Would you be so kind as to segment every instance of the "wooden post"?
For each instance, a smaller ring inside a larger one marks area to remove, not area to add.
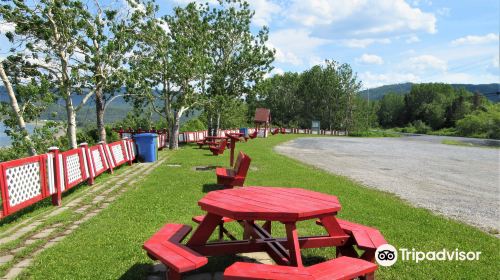
[[[54,180],[54,186],[56,190],[56,191],[52,196],[52,204],[55,206],[61,206],[62,202],[61,180],[60,176],[61,172],[60,173],[60,168],[62,168],[59,161],[59,151],[58,147],[51,147],[47,150],[53,155],[54,164],[53,162]]]
[[[93,185],[94,183],[94,175],[93,164],[92,159],[90,155],[90,151],[87,143],[81,143],[79,146],[84,149],[84,151],[87,163],[88,175],[89,175],[88,182],[89,185]],[[121,131],[123,131],[122,128]]]
[[[108,149],[107,144],[103,141],[101,141],[97,144],[101,145],[105,156],[105,159],[109,167],[109,171],[112,175],[114,172],[113,167],[114,163],[113,162],[112,155],[108,153]]]

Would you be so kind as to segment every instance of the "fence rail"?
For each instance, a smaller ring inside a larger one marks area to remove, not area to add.
[[[113,169],[128,162],[130,166],[137,156],[137,148],[133,139],[128,137],[141,132],[151,132],[158,133],[157,146],[160,150],[168,146],[169,136],[166,130],[137,131],[120,129],[121,140],[107,144],[102,142],[90,147],[84,142],[78,148],[62,152],[55,148],[50,148],[48,153],[30,157],[0,163],[0,189],[2,202],[0,218],[8,216],[46,198],[52,197],[52,205],[61,205],[61,194],[66,191],[82,183],[93,184],[95,178],[107,171],[113,174]],[[204,140],[209,134],[207,130],[187,132],[180,133],[178,137],[179,143],[192,143]],[[279,133],[314,134],[310,129],[280,128]],[[222,137],[232,133],[238,133],[239,129],[230,129],[228,130],[218,130],[216,135]],[[315,134],[338,134],[338,132],[321,130]],[[256,128],[248,128],[249,134],[255,133]],[[268,128],[268,133],[277,129],[275,128]],[[264,129],[259,129],[262,134]]]

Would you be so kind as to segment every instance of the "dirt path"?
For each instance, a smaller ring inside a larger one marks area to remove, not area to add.
[[[276,147],[277,152],[337,174],[345,175],[368,186],[393,193],[419,207],[423,207],[496,234],[500,231],[499,221],[500,195],[500,149],[494,149],[445,145],[430,136],[424,138],[412,137],[390,138],[346,138],[342,137],[300,138]]]
[[[46,211],[11,228],[0,234],[0,266],[5,266],[5,272],[1,279],[14,279],[21,274],[24,269],[30,266],[36,256],[46,249],[55,245],[78,228],[85,222],[98,214],[105,209],[124,192],[133,187],[136,182],[151,172],[158,166],[166,160],[164,153],[157,162],[152,164],[135,164],[130,167],[126,167],[125,171],[118,175],[113,176],[101,183],[91,186],[86,186],[86,189],[70,200],[63,200],[63,206],[59,207],[49,207]],[[62,222],[57,222],[57,216],[71,214],[71,219]]]

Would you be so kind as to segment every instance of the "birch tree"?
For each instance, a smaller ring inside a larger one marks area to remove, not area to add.
[[[26,58],[30,60],[32,66],[44,74],[46,78],[54,82],[55,91],[64,102],[66,111],[67,136],[69,145],[72,149],[77,147],[76,132],[76,114],[96,91],[84,91],[79,83],[81,74],[80,64],[78,58],[79,46],[83,40],[83,30],[87,29],[90,16],[80,1],[68,0],[63,1],[51,0],[42,0],[28,4],[23,1],[15,0],[8,4],[0,7],[0,13],[6,21],[16,25],[15,36],[8,38],[13,42],[17,39],[19,47],[23,48]],[[73,104],[73,97],[76,93],[84,96],[81,103],[77,105]]]
[[[124,84],[126,69],[125,70],[126,61],[125,57],[129,54],[134,46],[133,36],[129,36],[132,29],[131,10],[128,5],[104,5],[99,1],[95,0],[86,5],[86,10],[92,14],[87,19],[87,27],[84,32],[85,40],[82,40],[79,48],[85,61],[78,61],[86,66],[81,68],[84,72],[84,77],[82,77],[82,84],[91,92],[95,92],[96,118],[98,136],[100,141],[106,142],[106,134],[104,116],[106,104],[116,93],[120,93]]]
[[[205,109],[208,113],[208,127],[212,128],[216,119],[215,129],[219,128],[219,120],[225,100],[243,97],[250,93],[254,85],[260,81],[266,73],[272,70],[271,64],[274,59],[274,51],[266,46],[269,30],[265,26],[254,35],[250,28],[252,18],[255,13],[249,8],[247,1],[235,0],[219,1],[219,6],[212,9],[204,15],[210,24],[209,56],[211,60],[211,67],[205,69],[209,71],[204,77],[207,81],[207,101]]]
[[[202,69],[206,61],[206,38],[207,26],[201,17],[201,11],[208,7],[204,5],[197,5],[192,3],[183,8],[178,7],[174,9],[174,15],[159,18],[156,14],[159,8],[151,2],[142,2],[143,9],[135,12],[134,19],[142,22],[137,32],[137,46],[133,55],[129,60],[130,70],[127,88],[129,95],[129,99],[133,101],[136,107],[148,106],[166,120],[170,135],[170,149],[178,149],[178,136],[181,117],[189,110],[200,103],[200,80]]]

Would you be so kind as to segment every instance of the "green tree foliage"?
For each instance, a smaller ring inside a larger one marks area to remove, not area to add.
[[[267,79],[260,83],[252,94],[247,96],[247,101],[250,107],[249,110],[249,119],[252,118],[258,103],[262,103],[262,105],[270,109],[272,113],[273,123],[280,126],[292,126],[297,127],[300,120],[299,117],[300,110],[303,106],[302,100],[297,97],[302,76],[297,73],[286,72],[282,75],[275,75],[274,77]],[[258,102],[257,98],[262,101]]]
[[[15,33],[8,33],[7,36],[14,47],[10,50],[18,55],[22,55],[24,60],[29,62],[33,69],[37,70],[43,77],[51,82],[51,87],[65,103],[67,119],[67,138],[72,148],[77,148],[76,133],[76,114],[94,93],[84,91],[80,84],[81,66],[77,61],[77,56],[80,50],[81,42],[85,41],[84,32],[89,26],[90,15],[81,1],[73,0],[58,1],[52,0],[41,0],[29,4],[24,1],[13,1],[0,7],[0,15],[6,21],[15,25]],[[84,95],[83,101],[78,106],[74,106],[72,95],[79,94]]]
[[[220,122],[228,122],[222,118],[224,107],[232,107],[234,100],[249,94],[254,87],[272,67],[270,65],[274,59],[274,50],[269,49],[266,45],[269,31],[267,27],[263,27],[254,34],[251,29],[251,21],[254,14],[246,1],[236,0],[221,0],[218,5],[210,10],[206,10],[203,17],[209,24],[210,32],[207,43],[207,52],[210,62],[205,68],[205,73],[202,79],[202,93],[206,96],[204,109],[207,113],[207,120],[209,127],[217,129],[222,126]]]
[[[270,108],[273,116],[273,122],[277,125],[281,126],[310,128],[312,120],[319,120],[323,129],[352,131],[369,126],[375,121],[373,106],[359,99],[358,93],[361,86],[356,76],[349,65],[327,60],[324,66],[315,66],[301,74],[293,73],[286,73],[282,75],[276,75],[260,83],[253,94],[249,95],[247,99],[251,112],[258,106]]]
[[[384,127],[390,127],[403,125],[405,120],[404,119],[405,105],[404,96],[396,93],[391,93],[384,95],[380,102],[380,106],[377,112],[377,115],[380,125]]]
[[[485,138],[500,139],[500,102],[495,104],[487,105],[482,109],[471,112],[473,113],[468,114],[462,119],[458,120],[456,127],[459,133],[464,136],[476,137]]]

